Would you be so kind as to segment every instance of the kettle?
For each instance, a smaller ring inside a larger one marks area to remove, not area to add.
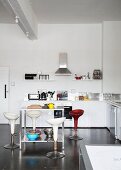
[[[40,96],[41,98],[41,100],[46,100],[47,98],[47,93],[43,92],[42,92]]]
[[[48,106],[49,109],[54,109],[54,104],[53,103],[49,103]]]

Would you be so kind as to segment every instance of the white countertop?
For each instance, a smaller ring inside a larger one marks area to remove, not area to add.
[[[121,109],[121,100],[106,100],[107,103],[112,105]]]
[[[91,163],[92,164],[93,170],[121,170],[121,146],[93,146],[86,145],[86,149]]]
[[[49,109],[43,108],[39,108],[35,109],[37,108],[31,108],[23,107],[19,110],[38,110],[49,111],[53,110],[51,111],[58,110],[64,110],[64,107],[60,106],[57,107],[52,109],[47,108]]]

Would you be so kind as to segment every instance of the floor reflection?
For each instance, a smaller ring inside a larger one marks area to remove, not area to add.
[[[9,133],[8,136],[3,134],[5,133],[3,132],[9,132],[9,128],[10,127],[1,125],[0,128],[0,135],[2,136],[0,139],[0,170],[79,170],[79,168],[81,168],[80,170],[85,170],[82,166],[81,158],[79,154],[80,146],[80,141],[76,141],[72,140],[69,139],[69,136],[73,134],[73,129],[65,129],[65,157],[61,159],[55,160],[50,159],[46,157],[46,153],[53,150],[53,143],[49,142],[39,143],[26,143],[26,148],[22,147],[22,152],[18,149],[10,150],[11,149],[6,149],[2,146],[9,142]],[[116,142],[112,135],[110,135],[109,131],[106,130],[108,129],[79,129],[79,135],[82,136],[86,144],[112,144],[116,145],[120,142],[117,140]],[[58,145],[58,150],[61,151],[62,147],[62,146],[59,142]],[[18,140],[17,135],[15,139],[17,139],[15,142]]]

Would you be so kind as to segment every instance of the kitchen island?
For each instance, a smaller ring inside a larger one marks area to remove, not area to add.
[[[77,101],[73,101],[67,100],[69,101],[50,101],[55,104],[55,109],[58,106],[72,106],[72,109],[83,109],[84,111],[83,117],[79,118],[78,126],[81,127],[106,127],[106,107],[107,103],[104,101],[95,100],[81,101],[82,100]],[[27,101],[22,104],[22,107],[25,107],[34,103],[34,104],[38,104],[43,105],[50,102],[46,101]],[[65,127],[73,127],[73,119],[66,119],[65,123]],[[41,126],[47,126],[47,124],[46,122],[42,122]],[[29,126],[31,119],[30,121],[28,117],[28,126]],[[39,125],[38,123],[37,121],[37,125]],[[41,119],[41,118],[42,117],[38,118]]]
[[[34,110],[41,111],[42,113],[42,115],[40,116],[42,119],[43,120],[39,122],[40,124],[39,123],[39,128],[42,127],[41,124],[45,119],[46,124],[49,126],[51,126],[47,124],[46,120],[54,118],[54,114],[53,113],[55,109],[35,109],[21,108],[20,111],[20,149],[22,149],[22,143],[24,143],[24,144],[29,142],[33,143],[34,142],[29,140],[28,140],[26,135],[27,133],[27,114],[26,116],[27,111]],[[62,131],[61,135],[58,139],[59,142],[62,142],[62,150],[64,150],[64,121],[62,124]],[[35,142],[50,142],[44,137],[46,136],[42,134],[41,138],[38,138],[40,139],[33,141]],[[64,117],[64,111],[63,107],[58,107],[60,108],[56,108],[56,110],[61,110],[62,112],[62,117]],[[29,129],[31,125],[29,123]],[[52,142],[53,142],[53,140],[49,141]]]
[[[86,101],[82,100],[74,101],[69,100],[65,101],[50,101],[55,104],[55,107],[60,106],[72,106],[72,109],[83,109],[84,111],[84,112],[83,116],[80,117],[78,123],[78,127],[91,128],[89,127],[97,128],[95,127],[102,128],[107,128],[111,131],[110,132],[114,131],[113,134],[114,132],[115,138],[116,138],[121,140],[121,134],[120,130],[121,124],[120,122],[121,118],[121,104],[116,102],[119,102],[119,100],[114,101],[110,100],[102,100],[104,101],[96,100],[88,100]],[[24,105],[25,106],[35,103],[42,105],[46,103],[50,103],[47,101],[27,101],[23,103]],[[73,127],[73,119],[66,119],[64,127]],[[44,122],[43,121],[41,125],[44,127],[48,125]],[[29,117],[28,120],[28,127],[30,123]],[[116,108],[117,113],[115,117],[115,110]],[[37,125],[39,125],[38,123],[37,121]],[[112,114],[112,115],[109,114],[113,113]],[[117,128],[114,128],[115,127]]]

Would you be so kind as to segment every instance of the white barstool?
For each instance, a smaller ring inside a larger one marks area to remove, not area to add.
[[[60,118],[50,119],[46,121],[51,125],[52,125],[53,129],[53,133],[54,143],[54,151],[52,152],[48,152],[46,156],[52,159],[56,159],[64,157],[66,155],[64,153],[60,152],[57,151],[57,146],[58,132],[58,126],[64,122],[66,118],[64,117]]]
[[[29,110],[28,112],[27,110],[27,114],[26,112],[27,116],[29,116],[32,120],[33,131],[34,130],[36,129],[36,119],[43,113],[39,110]]]
[[[4,146],[4,148],[9,149],[15,149],[19,147],[20,146],[14,143],[14,139],[15,125],[16,120],[18,119],[20,115],[18,114],[16,114],[7,112],[5,113],[4,114],[5,118],[9,120],[11,129],[11,143]]]

